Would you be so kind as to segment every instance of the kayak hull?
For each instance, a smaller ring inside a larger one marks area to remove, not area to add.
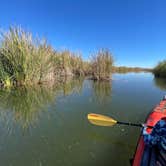
[[[143,133],[145,130],[147,134],[150,134],[152,132],[152,128],[151,127],[147,127],[146,129],[144,126],[141,132],[141,135],[138,142],[136,150],[134,157],[133,164],[131,165],[136,166],[141,166],[142,164],[140,163],[144,163],[143,165],[149,165],[145,163],[147,162],[150,162],[146,159],[147,157],[148,156],[144,155],[145,154],[145,150],[147,150],[144,140]],[[157,123],[159,121],[163,119],[166,119],[166,100],[162,100],[153,110],[148,116],[145,123],[145,126],[150,126],[154,127]]]

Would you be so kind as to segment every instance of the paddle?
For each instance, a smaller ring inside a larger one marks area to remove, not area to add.
[[[104,126],[112,126],[116,124],[119,124],[132,126],[143,127],[144,125],[145,124],[140,124],[130,123],[117,121],[110,117],[98,114],[90,113],[92,114],[88,114],[87,117],[90,123],[95,124],[93,125]],[[146,126],[152,128],[154,127],[151,126]]]

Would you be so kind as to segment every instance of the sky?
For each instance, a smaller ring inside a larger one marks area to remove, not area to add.
[[[56,49],[62,49],[66,48],[75,51],[82,52],[83,56],[85,60],[98,49],[103,48],[109,48],[114,57],[115,65],[122,66],[122,65],[127,66],[154,67],[158,62],[166,58],[166,0],[10,0],[1,0],[0,7],[0,29],[7,30],[12,25],[17,25],[33,33],[34,36],[46,37],[49,43]]]

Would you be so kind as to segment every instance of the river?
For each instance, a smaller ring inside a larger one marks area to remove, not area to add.
[[[116,125],[112,127],[102,127],[93,125],[88,122],[87,117],[87,113],[98,113],[110,116],[119,121],[138,123],[143,123],[147,115],[166,93],[166,81],[161,79],[155,79],[151,73],[130,73],[126,74],[113,74],[111,82],[94,82],[91,80],[82,79],[70,80],[58,86],[42,86],[0,90],[0,134],[0,165],[5,166],[108,166],[112,165],[125,166],[130,166],[129,160],[133,157],[139,135],[141,129],[137,127],[133,127]]]

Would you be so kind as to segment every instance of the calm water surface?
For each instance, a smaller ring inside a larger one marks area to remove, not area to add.
[[[95,82],[88,80],[84,80],[80,79],[69,81],[58,87],[49,86],[43,87],[34,87],[0,91],[0,165],[5,166],[104,166],[116,165],[121,166],[130,166],[129,161],[133,156],[140,132],[139,128],[126,126],[102,127],[96,126],[89,124],[86,117],[88,113],[93,112],[111,116],[118,120],[122,121],[138,123],[143,122],[148,114],[166,92],[166,80],[154,79],[152,74],[146,73],[137,74],[131,73],[129,74],[114,74],[111,82]]]

